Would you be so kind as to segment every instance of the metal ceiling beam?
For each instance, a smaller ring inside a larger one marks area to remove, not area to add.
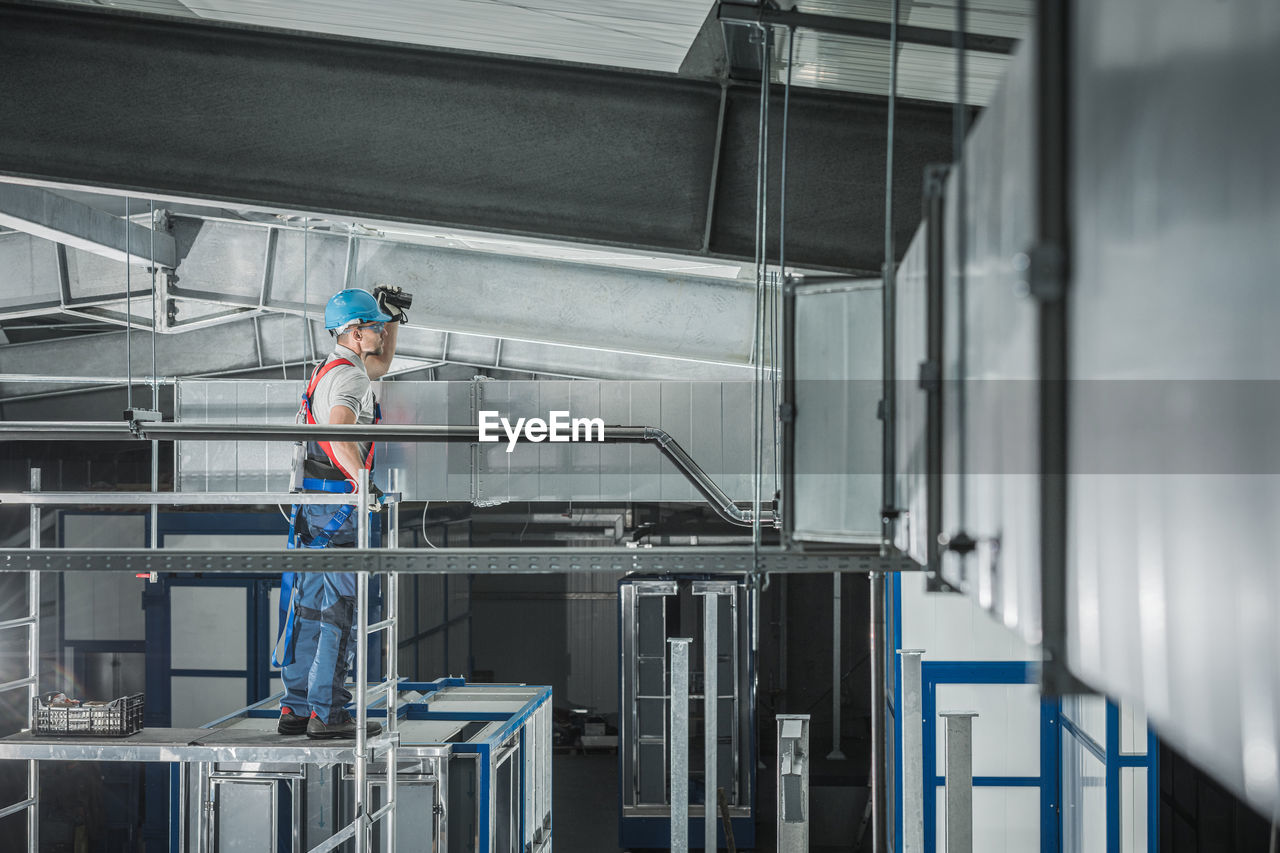
[[[886,41],[890,41],[890,23],[849,17],[826,15],[774,8],[764,5],[723,2],[718,5],[717,17],[721,22],[736,24],[759,24],[807,29],[832,34]],[[950,48],[955,45],[956,34],[950,30],[907,25],[899,23],[897,29],[897,40],[902,43]],[[969,32],[964,35],[964,48],[969,51],[1005,54],[1011,54],[1019,40],[1014,38]]]
[[[171,268],[176,265],[176,251],[174,239],[166,233],[153,231],[145,226],[116,216],[38,187],[0,183],[0,225],[119,261],[146,267],[153,265]]]
[[[84,6],[29,3],[0,4],[0,93],[6,106],[6,131],[0,138],[0,171],[13,177],[56,184],[90,185],[160,197],[212,199],[232,204],[404,221],[741,259],[754,259],[757,90],[730,85],[725,92],[714,82],[223,24],[133,14]],[[881,265],[886,111],[884,98],[796,89],[791,100],[788,188],[788,259],[799,266],[875,272]],[[895,226],[904,247],[918,221],[919,179],[925,164],[950,159],[950,115],[946,107],[918,104],[898,107],[896,160],[902,173]],[[139,102],[162,123],[134,121]],[[770,175],[778,175],[776,145]]]

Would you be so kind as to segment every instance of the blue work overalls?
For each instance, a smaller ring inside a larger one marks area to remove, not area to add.
[[[280,604],[280,634],[272,663],[280,667],[285,693],[282,705],[303,718],[313,713],[327,724],[341,718],[340,711],[352,698],[345,686],[346,675],[352,667],[356,645],[355,628],[356,578],[354,573],[311,573],[288,573],[283,577]],[[357,534],[357,519],[352,506],[337,504],[295,504],[290,525],[289,548],[355,547]],[[319,380],[333,367],[352,362],[338,358],[317,368],[302,399],[307,422],[316,423],[309,404]],[[306,490],[351,493],[349,481],[304,478],[303,485]],[[370,525],[370,546],[380,545],[380,531],[371,512]],[[327,441],[316,443],[339,469]],[[374,453],[372,445],[364,466],[371,471]],[[370,595],[371,608],[377,591],[371,584]],[[381,418],[375,407],[375,424]],[[377,615],[371,612],[369,621],[376,621]]]

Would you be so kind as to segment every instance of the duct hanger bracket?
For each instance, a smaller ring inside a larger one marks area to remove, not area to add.
[[[128,409],[123,412],[123,419],[128,421],[131,431],[135,437],[144,438],[145,424],[149,422],[160,422],[163,418],[162,413],[158,411],[141,409]]]

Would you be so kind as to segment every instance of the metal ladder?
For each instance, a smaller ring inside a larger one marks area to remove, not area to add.
[[[355,698],[356,710],[356,731],[354,757],[354,819],[326,841],[311,849],[310,853],[322,853],[335,849],[348,840],[354,840],[356,853],[370,853],[373,848],[373,826],[383,820],[383,847],[386,853],[394,853],[396,832],[396,802],[397,750],[399,739],[397,715],[398,699],[398,572],[384,572],[384,618],[370,625],[368,619],[370,571],[361,571],[357,573],[356,676]],[[359,473],[356,507],[357,519],[357,549],[368,549],[370,539],[369,514],[368,471],[363,469]],[[368,654],[370,637],[384,631],[387,646],[385,679],[375,685],[368,685]],[[369,813],[370,793],[369,764],[381,751],[385,756],[385,803],[375,812]],[[367,738],[366,727],[368,705],[384,696],[387,715],[386,730],[374,739]],[[386,548],[398,547],[398,502],[388,504],[389,521]]]
[[[27,731],[34,731],[35,719],[35,706],[39,693],[40,572],[27,572],[27,616],[0,622],[0,630],[22,628],[28,628],[28,659],[29,673],[25,677],[0,684],[0,694],[27,687]],[[27,853],[37,853],[39,844],[38,825],[39,765],[36,759],[27,760],[27,795],[25,799],[0,809],[0,819],[25,810],[27,814]],[[40,505],[30,506],[30,547],[34,550],[40,548],[41,518]],[[30,481],[32,492],[40,489],[40,469],[32,469]]]

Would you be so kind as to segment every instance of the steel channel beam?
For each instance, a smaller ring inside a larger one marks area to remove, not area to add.
[[[188,19],[164,18],[82,6],[25,2],[0,5],[0,79],[5,81],[7,130],[0,142],[4,174],[60,185],[86,185],[149,195],[455,227],[741,259],[753,258],[757,87],[732,85],[725,90],[724,123],[720,124],[722,90],[717,82]],[[885,98],[814,90],[792,92],[789,124],[797,155],[788,166],[788,192],[805,202],[788,243],[788,260],[803,266],[874,272],[881,262]],[[949,125],[946,106],[919,104],[899,108],[897,125],[905,143],[898,159],[904,175],[948,157]],[[917,223],[918,191],[912,185],[895,200],[895,229],[905,247]],[[149,123],[130,120],[140,103],[167,120],[162,146]],[[307,80],[308,98],[262,80]],[[334,156],[334,139],[360,156]],[[721,126],[723,148],[716,166],[716,143]]]
[[[113,259],[146,267],[155,266],[174,268],[177,258],[175,242],[171,235],[105,212],[39,187],[0,183],[0,226],[5,226],[41,238]]]
[[[615,548],[593,549],[448,548],[389,551],[382,549],[338,549],[301,552],[282,549],[213,553],[203,550],[171,549],[54,549],[34,552],[28,549],[0,549],[0,571],[66,571],[268,573],[324,571],[390,571],[413,574],[456,574],[624,572],[748,575],[756,572],[799,573],[918,571],[919,566],[906,557],[879,557],[878,548],[862,552],[787,552],[762,549],[756,555],[751,547],[678,547],[645,549]]]

